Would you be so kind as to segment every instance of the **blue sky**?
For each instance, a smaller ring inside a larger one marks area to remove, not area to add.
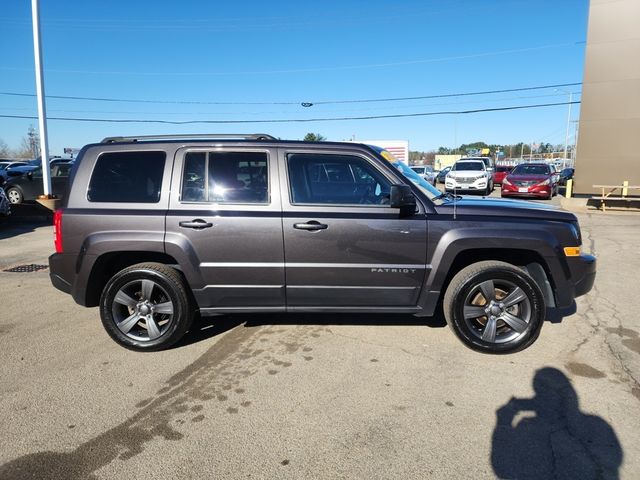
[[[41,0],[46,95],[78,96],[174,102],[226,102],[231,104],[140,103],[47,99],[48,116],[117,119],[190,120],[252,120],[383,115],[474,109],[567,101],[567,95],[554,89],[467,97],[390,102],[326,104],[305,108],[298,103],[421,96],[578,82],[582,80],[589,0],[474,0],[271,2],[150,1]],[[112,135],[220,132],[263,132],[284,138],[299,139],[312,130],[332,139],[409,139],[411,149],[424,150],[481,140],[493,143],[525,141],[564,142],[567,106],[556,106],[538,109],[459,115],[362,120],[228,125],[186,125],[85,123],[49,120],[51,153],[60,154],[63,147],[78,147]],[[30,2],[26,0],[4,0],[0,22],[3,40],[0,44],[0,92],[35,93]],[[36,120],[0,118],[0,139],[15,148],[30,125],[38,126]],[[35,98],[0,95],[0,115],[36,115]],[[577,120],[579,108],[574,108],[572,117]],[[580,85],[567,89],[579,93]]]

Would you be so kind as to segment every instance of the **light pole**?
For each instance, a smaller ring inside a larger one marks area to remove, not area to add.
[[[36,87],[38,110],[38,118],[40,138],[40,148],[42,167],[42,173],[44,189],[44,194],[47,198],[51,198],[51,182],[49,164],[48,139],[47,135],[46,114],[44,83],[44,78],[42,68],[42,47],[40,33],[39,4],[39,0],[32,0],[32,17],[34,45]]]
[[[564,92],[562,93],[568,94],[569,101],[568,106],[568,112],[566,126],[565,143],[564,152],[563,165],[563,169],[566,168],[566,163],[568,151],[568,146],[569,132],[571,119],[572,101],[572,97],[573,93],[569,91],[561,89],[555,89],[555,91]]]

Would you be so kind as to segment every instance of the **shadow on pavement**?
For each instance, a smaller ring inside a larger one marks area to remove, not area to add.
[[[193,326],[186,336],[174,345],[171,349],[183,347],[218,336],[236,327],[244,324],[247,328],[270,325],[318,325],[389,326],[395,325],[410,326],[426,326],[430,328],[442,328],[447,326],[441,311],[432,317],[416,317],[406,314],[368,314],[324,313],[313,314],[309,313],[249,314],[233,314],[201,317],[198,315],[194,320]]]
[[[33,232],[36,228],[44,226],[51,226],[53,222],[52,217],[52,212],[37,204],[22,204],[18,205],[11,205],[11,215],[7,217],[0,217],[0,240],[15,237],[27,233]]]
[[[548,307],[546,310],[546,320],[552,323],[561,323],[564,318],[573,315],[577,312],[577,306],[575,300],[571,303],[573,304],[568,307],[561,308],[557,307]]]
[[[248,318],[240,316],[235,317],[221,316],[217,316],[201,317],[197,315],[193,323],[191,330],[179,341],[171,348],[179,348],[203,341],[220,335],[246,322]]]
[[[427,326],[433,328],[439,328],[446,327],[446,322],[441,311],[432,317],[418,317],[408,314],[390,314],[328,313],[290,313],[275,315],[269,314],[245,316],[246,326],[275,325],[324,325],[385,326],[399,325],[406,326]]]
[[[493,433],[491,460],[496,477],[503,479],[579,479],[583,480],[600,478],[619,479],[618,471],[623,459],[623,452],[613,428],[600,417],[583,413],[579,410],[578,396],[569,379],[559,370],[547,367],[538,370],[533,378],[534,398],[511,398],[508,403],[497,410],[497,424]]]

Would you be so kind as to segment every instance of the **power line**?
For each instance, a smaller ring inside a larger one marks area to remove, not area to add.
[[[516,49],[502,50],[450,56],[385,63],[351,65],[272,70],[262,71],[225,71],[193,72],[181,71],[176,69],[164,72],[138,71],[105,71],[62,69],[47,69],[48,72],[79,74],[118,75],[151,76],[178,76],[182,77],[189,76],[222,76],[245,75],[286,74],[353,70],[375,68],[385,68],[430,63],[457,60],[463,60],[508,54],[528,52],[547,49],[583,45],[584,41],[569,42],[543,45]],[[30,71],[29,69],[10,67],[0,67],[1,70]]]
[[[47,98],[55,99],[99,101],[106,102],[141,103],[172,104],[201,105],[299,105],[302,103],[309,103],[315,105],[385,102],[418,100],[427,99],[457,97],[526,91],[548,89],[581,85],[581,82],[573,82],[529,87],[458,93],[405,97],[366,99],[338,100],[306,102],[222,102],[200,101],[158,100],[132,99],[76,96],[47,95]],[[15,92],[0,92],[0,95],[20,97],[36,97],[32,94]]]
[[[182,125],[197,124],[241,124],[264,123],[302,123],[326,121],[338,121],[361,120],[384,119],[395,118],[418,117],[442,115],[454,115],[471,114],[485,112],[505,111],[577,104],[582,103],[578,101],[566,102],[513,106],[479,109],[459,111],[444,111],[400,114],[345,117],[321,118],[295,119],[274,119],[252,120],[196,120],[182,121],[130,119],[107,119],[85,118],[53,117],[48,117],[48,120],[85,122],[112,123],[137,123]],[[0,115],[0,118],[31,119],[37,119],[37,116]]]
[[[517,92],[571,86],[581,85],[580,81],[575,83],[559,84],[533,87],[529,87],[506,89],[475,92],[421,96],[409,97],[403,97],[376,99],[349,100],[335,101],[326,101],[312,102],[316,105],[325,104],[365,103],[380,102],[405,101],[440,98],[459,97],[477,95],[481,95],[501,93]]]
[[[286,114],[291,112],[279,111],[151,111],[107,110],[85,109],[70,109],[64,108],[60,109],[52,108],[46,111],[51,112],[70,114],[86,113],[99,114],[152,115],[204,115],[208,116],[251,115]],[[414,109],[420,107],[439,107],[452,105],[461,106],[459,105],[495,103],[517,100],[527,100],[554,97],[567,96],[564,92],[550,94],[536,95],[512,96],[499,98],[466,100],[462,101],[454,101],[434,102],[397,105],[385,105],[386,110],[399,110]],[[358,112],[368,112],[380,110],[379,106],[363,108],[353,107],[349,108],[349,113]],[[35,110],[31,107],[0,107],[0,110],[9,111],[23,111],[34,112]],[[335,110],[331,110],[324,112],[328,114],[341,114],[345,111]],[[581,91],[572,91],[571,93],[576,96],[581,95]]]

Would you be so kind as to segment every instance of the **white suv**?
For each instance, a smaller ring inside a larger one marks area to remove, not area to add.
[[[451,170],[447,175],[445,181],[445,189],[449,192],[455,191],[466,192],[479,192],[485,195],[490,195],[494,186],[491,172],[486,167],[484,162],[479,159],[469,160],[471,159],[463,159],[456,162]]]

